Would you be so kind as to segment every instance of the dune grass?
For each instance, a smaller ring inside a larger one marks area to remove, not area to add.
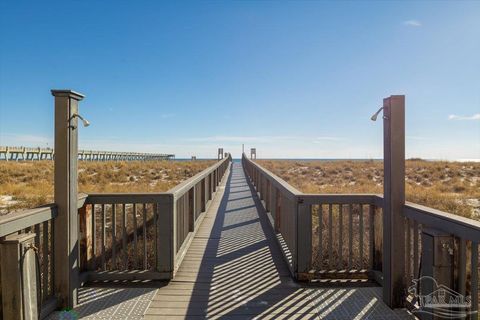
[[[88,193],[129,192],[162,192],[167,190],[214,164],[215,160],[180,161],[152,161],[144,162],[140,161],[124,162],[79,162],[79,192]],[[4,214],[14,210],[25,208],[31,208],[48,203],[53,202],[53,161],[13,162],[2,162],[0,164],[0,213]]]
[[[417,159],[406,161],[406,200],[440,210],[459,215],[480,220],[480,163],[470,162],[460,162],[426,161]],[[314,193],[383,193],[383,163],[379,161],[320,161],[268,160],[257,160],[257,162],[303,192]]]

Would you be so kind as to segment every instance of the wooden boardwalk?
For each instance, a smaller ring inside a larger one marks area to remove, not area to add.
[[[410,318],[404,310],[392,311],[381,302],[381,288],[321,288],[302,285],[294,282],[291,278],[268,220],[258,199],[247,182],[241,164],[234,163],[229,178],[215,199],[196,235],[174,279],[167,286],[159,288],[145,315],[145,319],[200,319],[209,318],[236,319],[263,318],[352,319],[397,319]]]

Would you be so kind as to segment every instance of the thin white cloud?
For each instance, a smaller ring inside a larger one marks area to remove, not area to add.
[[[427,140],[431,140],[430,138],[418,136],[408,136],[407,134],[406,138],[412,140],[418,140],[422,141]]]
[[[416,20],[407,20],[403,22],[404,25],[410,27],[421,27],[422,25],[422,23],[420,21]]]
[[[341,141],[346,139],[341,137],[329,136],[320,136],[316,137],[302,136],[211,136],[209,137],[202,137],[186,138],[185,141],[196,142],[221,142],[226,143],[230,142],[237,143],[263,143],[296,142],[294,143],[303,142],[307,143],[311,142],[316,143],[321,143],[325,141]]]
[[[315,140],[314,138],[313,143],[321,143],[325,141],[341,141],[345,140],[344,138],[332,136],[321,136],[319,137],[315,137]]]
[[[480,120],[480,113],[476,113],[478,114],[474,114],[471,116],[463,116],[452,114],[448,116],[448,119],[451,120]]]
[[[171,113],[165,113],[167,114],[162,114],[159,116],[163,119],[171,118],[175,116],[175,114]]]
[[[276,141],[286,140],[290,140],[295,139],[295,137],[287,136],[255,136],[257,137],[251,136],[211,136],[207,137],[201,137],[189,138],[185,139],[186,141],[197,142],[242,142],[246,143],[253,142],[264,142],[266,143]]]
[[[0,140],[0,145],[19,146],[26,146],[28,147],[33,146],[35,147],[40,146],[44,146],[48,144],[53,144],[53,139],[52,137],[32,135],[24,134],[2,133]]]

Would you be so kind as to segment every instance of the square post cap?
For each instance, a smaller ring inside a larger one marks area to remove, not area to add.
[[[52,89],[51,92],[53,96],[58,97],[69,97],[78,101],[80,101],[85,97],[84,95],[74,91],[66,89]]]

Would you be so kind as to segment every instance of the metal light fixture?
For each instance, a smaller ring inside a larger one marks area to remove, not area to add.
[[[372,121],[376,121],[379,114],[384,108],[383,106],[381,107],[380,107],[378,111],[373,114],[371,118]],[[386,117],[382,117],[385,119],[386,119]]]
[[[74,113],[70,119],[71,120],[76,117],[77,117],[82,120],[82,123],[84,127],[88,127],[90,124],[90,122],[86,119],[77,113],[75,113],[75,115]],[[76,127],[71,125],[71,126],[74,130]]]

